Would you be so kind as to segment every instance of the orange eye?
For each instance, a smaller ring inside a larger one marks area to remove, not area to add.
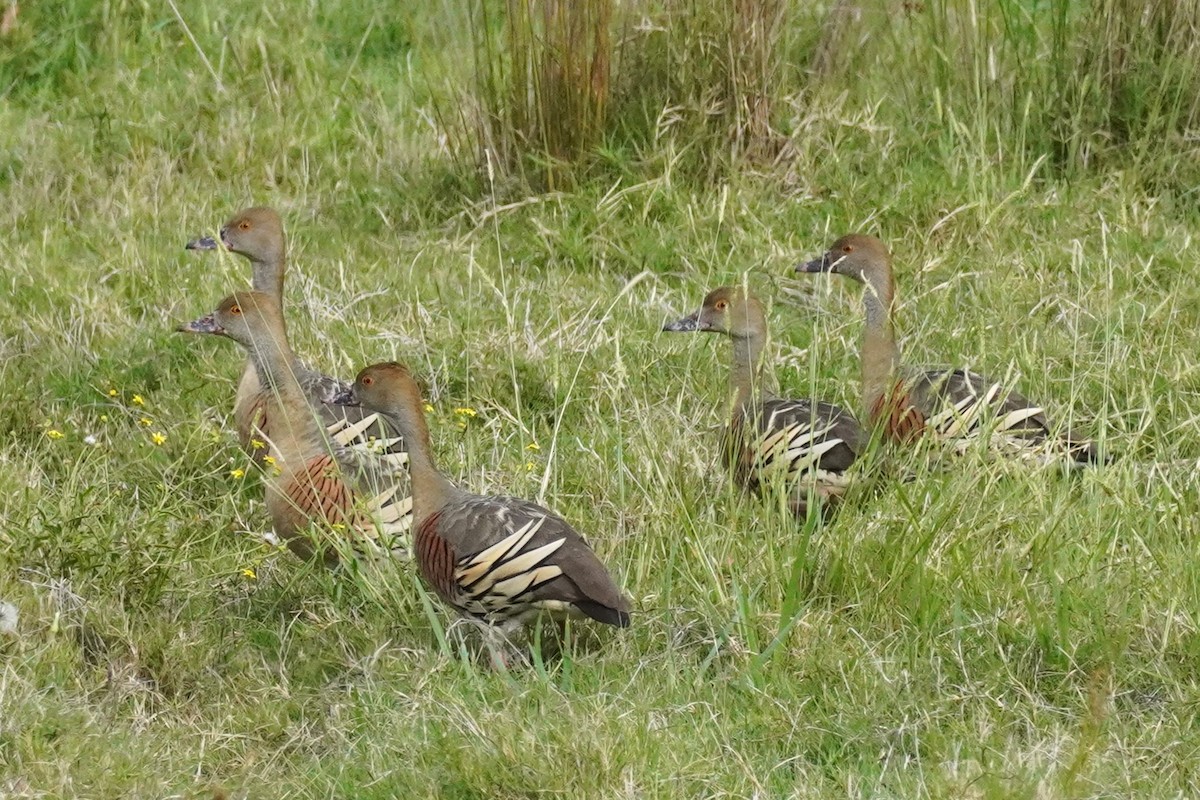
[[[853,245],[846,244],[842,247],[843,253],[851,253],[854,249]]]
[[[719,311],[724,311],[728,307],[728,303],[724,300],[719,300],[715,305],[715,309]]]
[[[234,304],[229,309],[230,313],[236,315],[240,315],[242,312],[240,305]]]
[[[363,386],[368,387],[374,383],[374,379],[370,376],[364,376],[360,381]]]
[[[239,230],[245,231],[251,229],[251,223],[247,220],[243,220],[238,223]]]

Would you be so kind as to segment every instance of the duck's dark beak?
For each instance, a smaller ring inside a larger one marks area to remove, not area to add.
[[[187,242],[184,249],[191,250],[214,250],[218,248],[217,240],[212,237],[203,237]]]
[[[225,329],[216,322],[214,314],[209,314],[205,316],[188,323],[180,325],[176,329],[177,332],[197,333],[208,334],[225,334]]]
[[[693,314],[675,321],[664,324],[662,330],[665,332],[695,332],[703,330],[699,320],[700,312],[698,311]]]
[[[359,406],[361,403],[356,394],[352,386],[347,385],[343,385],[329,395],[325,401],[325,404],[343,406]]]
[[[798,264],[795,268],[796,273],[822,273],[832,271],[834,263],[828,252],[818,258]]]

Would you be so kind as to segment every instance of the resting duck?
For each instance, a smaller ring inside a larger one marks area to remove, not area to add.
[[[306,371],[289,346],[281,311],[275,299],[264,292],[239,292],[222,300],[214,312],[180,327],[182,331],[229,337],[245,348],[264,391],[263,412],[271,422],[270,455],[276,468],[268,479],[266,500],[276,534],[301,558],[307,560],[320,553],[329,566],[339,563],[338,549],[330,537],[345,539],[355,553],[407,559],[411,553],[408,533],[413,519],[409,474],[387,457],[368,456],[333,442],[312,407],[311,392],[305,387]],[[315,525],[319,538],[310,537]]]
[[[722,452],[738,484],[757,493],[781,478],[788,489],[789,507],[799,518],[807,515],[810,496],[824,507],[830,507],[840,499],[851,483],[846,473],[866,443],[856,419],[842,408],[824,401],[762,397],[761,361],[767,335],[767,324],[762,302],[741,288],[721,287],[710,292],[697,312],[662,327],[667,332],[714,332],[731,338],[733,346],[731,386],[734,399],[731,422],[723,437]]]
[[[894,443],[909,444],[926,434],[950,442],[961,452],[986,433],[989,449],[999,453],[1043,461],[1054,460],[1063,455],[1080,465],[1100,460],[1094,444],[1067,428],[1052,428],[1041,407],[997,382],[965,369],[912,371],[902,368],[892,318],[896,298],[891,255],[882,241],[869,235],[851,234],[839,238],[822,256],[796,266],[799,273],[837,273],[864,285],[863,302],[866,320],[861,356],[863,405],[868,422]]]
[[[462,615],[502,629],[520,626],[544,611],[554,616],[584,617],[623,628],[630,624],[630,605],[590,546],[563,518],[532,502],[511,497],[475,495],[455,486],[436,468],[419,388],[407,368],[397,363],[382,363],[363,368],[351,389],[338,396],[337,403],[359,403],[383,415],[408,441],[412,479],[415,557],[422,577],[440,598]]]

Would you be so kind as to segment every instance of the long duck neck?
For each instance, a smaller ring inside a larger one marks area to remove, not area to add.
[[[286,265],[286,257],[282,250],[278,254],[262,258],[251,258],[252,280],[253,289],[270,295],[282,309],[283,287]]]
[[[463,493],[437,469],[428,425],[419,399],[412,402],[403,402],[383,413],[385,418],[403,435],[408,452],[413,504],[414,525],[419,526],[428,518],[438,512],[452,499]]]
[[[881,407],[881,401],[890,394],[899,372],[900,356],[892,319],[895,297],[894,279],[890,267],[869,273],[864,280],[864,306],[866,320],[862,350],[862,385],[864,405],[868,418],[874,416]]]
[[[270,431],[273,444],[283,461],[304,461],[315,451],[323,447],[323,434],[299,380],[304,368],[288,344],[285,330],[281,327],[255,338],[248,350],[250,362],[263,390],[272,393],[280,407],[279,423],[272,424]]]
[[[286,259],[285,252],[282,247],[279,253],[262,258],[250,257],[252,273],[252,288],[272,297],[280,309],[283,307],[283,285],[286,268]],[[252,352],[247,361],[239,387],[239,396],[243,391],[254,393],[261,387],[267,386],[262,381]]]
[[[761,358],[765,345],[764,336],[757,334],[732,338],[733,350],[733,360],[731,376],[731,383],[733,391],[734,415],[744,414],[762,394]]]

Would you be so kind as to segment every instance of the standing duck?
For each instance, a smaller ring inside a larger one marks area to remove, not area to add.
[[[788,489],[788,505],[797,517],[806,517],[811,496],[825,508],[837,502],[851,483],[845,472],[853,464],[865,443],[858,422],[842,408],[824,401],[763,398],[761,361],[768,331],[764,309],[759,300],[740,287],[720,287],[710,292],[697,312],[662,327],[667,332],[715,332],[729,337],[734,345],[731,381],[733,400],[732,420],[723,437],[722,450],[737,483],[758,493],[781,477]]]
[[[1094,444],[1066,429],[1058,431],[1051,427],[1041,408],[1000,383],[964,369],[917,371],[902,370],[892,319],[895,295],[891,255],[882,241],[869,235],[851,234],[839,238],[822,256],[796,266],[799,273],[838,273],[864,285],[863,302],[866,320],[862,353],[862,393],[866,418],[889,440],[903,444],[912,443],[926,433],[953,443],[960,452],[986,432],[990,449],[1000,453],[1046,461],[1063,454],[1077,464],[1096,462],[1099,457]]]
[[[245,347],[263,390],[263,412],[271,422],[271,455],[278,470],[269,478],[266,500],[276,534],[301,558],[307,560],[319,551],[330,567],[339,561],[337,551],[328,540],[314,542],[309,535],[312,524],[347,537],[352,549],[372,555],[382,554],[404,559],[410,555],[411,500],[409,474],[386,457],[369,457],[333,442],[312,406],[311,391],[305,384],[307,373],[289,346],[281,310],[274,298],[264,292],[240,292],[225,298],[214,312],[179,328],[185,332],[221,335],[232,339]]]
[[[220,244],[251,261],[253,289],[271,297],[279,309],[283,307],[282,293],[286,267],[286,242],[281,218],[275,210],[267,207],[254,207],[236,213],[220,230]],[[376,416],[355,408],[337,408],[325,403],[347,383],[301,365],[297,375],[302,389],[322,418],[329,434],[338,444],[366,449],[380,454],[397,466],[403,466],[407,459],[402,440],[379,423]],[[269,453],[266,443],[272,435],[272,421],[266,413],[270,391],[260,380],[252,359],[248,359],[237,389],[234,410],[234,419],[240,444],[260,465]],[[213,250],[219,247],[218,241],[209,236],[189,241],[185,247],[190,250]]]
[[[363,368],[352,387],[335,400],[341,403],[359,403],[382,414],[409,442],[409,468],[412,477],[415,557],[422,577],[444,601],[465,616],[501,628],[516,627],[545,611],[557,616],[584,616],[612,626],[627,627],[630,621],[630,605],[590,546],[565,520],[535,503],[511,497],[474,495],[457,487],[437,470],[419,388],[407,368],[397,363],[382,363]]]

